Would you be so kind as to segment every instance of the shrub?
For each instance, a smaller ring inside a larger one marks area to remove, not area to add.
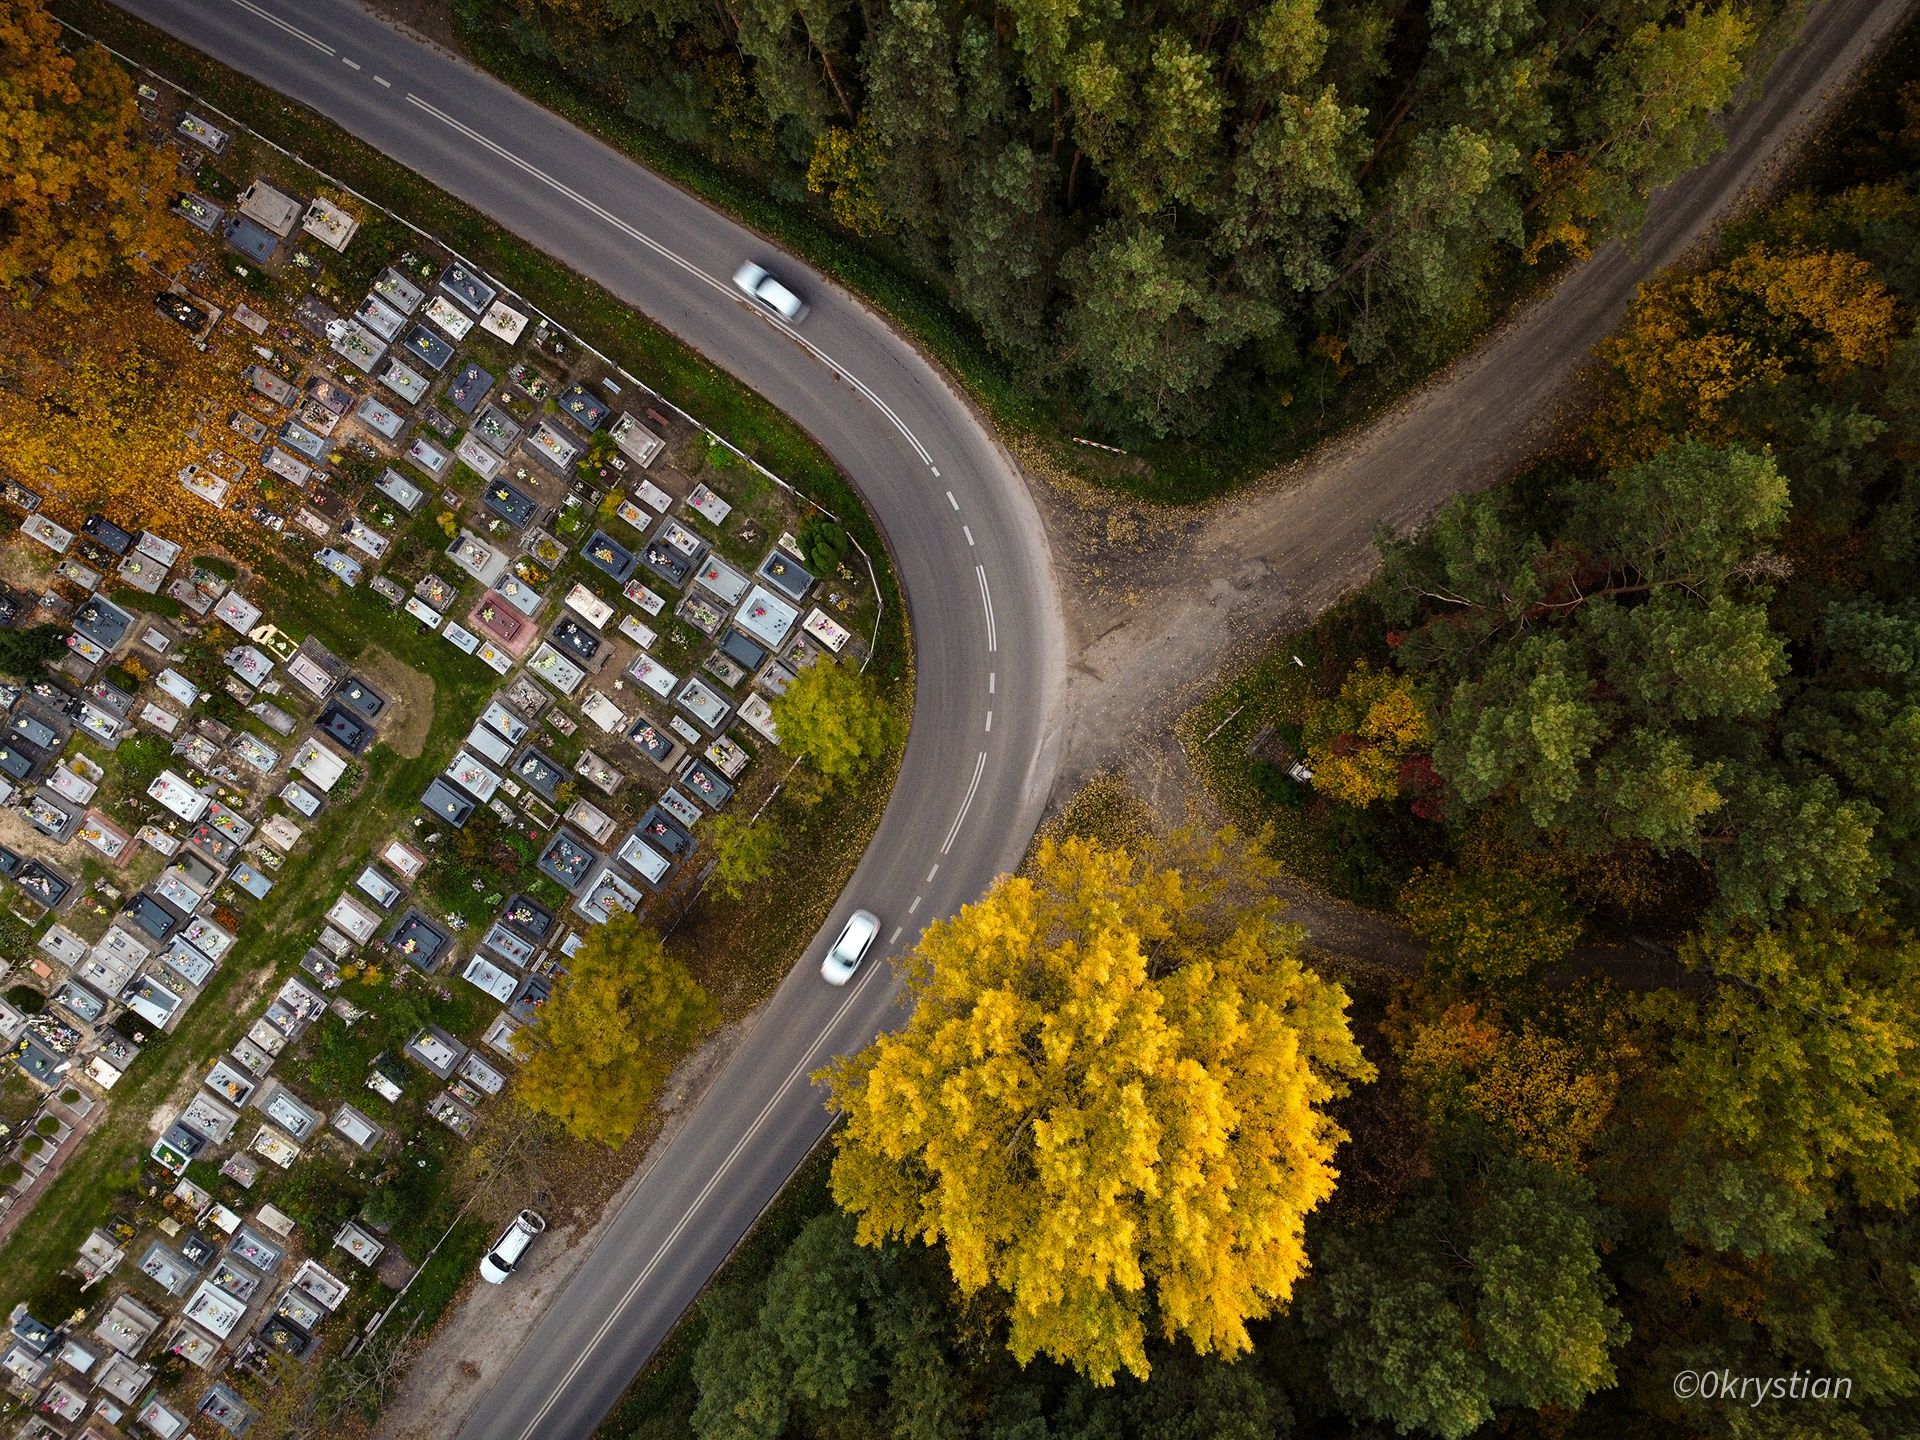
[[[0,1186],[10,1186],[19,1182],[24,1177],[24,1170],[20,1164],[12,1162],[0,1163]]]
[[[38,1014],[44,1011],[47,1002],[44,994],[33,987],[22,984],[10,987],[6,993],[7,1001],[24,1014]]]
[[[39,1134],[50,1138],[56,1136],[60,1128],[60,1122],[54,1117],[50,1115],[42,1115],[34,1126]]]

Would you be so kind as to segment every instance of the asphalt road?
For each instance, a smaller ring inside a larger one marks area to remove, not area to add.
[[[857,302],[731,222],[483,74],[338,0],[120,0],[124,8],[328,117],[609,289],[735,374],[806,428],[857,484],[883,530],[907,598],[917,653],[917,690],[910,743],[878,833],[827,927],[858,905],[881,915],[884,945],[845,991],[826,986],[816,971],[827,930],[777,992],[696,1111],[685,1118],[581,1269],[475,1409],[466,1440],[572,1440],[589,1435],[706,1280],[824,1131],[829,1118],[806,1076],[833,1054],[856,1049],[899,1015],[884,954],[909,944],[926,921],[955,912],[1018,859],[1050,792],[1057,747],[1052,721],[1064,656],[1063,629],[1041,520],[1012,462],[963,400],[906,344]],[[813,304],[797,331],[779,326],[738,300],[727,277],[747,257],[766,260]]]

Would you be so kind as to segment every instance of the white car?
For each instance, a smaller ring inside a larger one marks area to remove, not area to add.
[[[822,962],[821,974],[831,985],[842,986],[853,976],[880,929],[880,921],[872,912],[862,909],[854,912]]]
[[[479,1261],[480,1276],[489,1283],[501,1284],[511,1276],[532,1240],[546,1229],[546,1222],[542,1216],[531,1210],[521,1210],[489,1252]]]
[[[808,306],[794,292],[762,267],[752,262],[745,262],[734,274],[732,283],[748,297],[787,323],[797,323],[806,315]]]

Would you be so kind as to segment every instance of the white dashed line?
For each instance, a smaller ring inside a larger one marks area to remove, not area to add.
[[[947,490],[946,495],[953,510],[958,513],[959,507],[957,499],[951,490]]]
[[[922,896],[916,895],[910,905],[907,913],[911,916],[916,912],[922,900]]]
[[[896,927],[889,939],[888,943],[890,947],[897,943],[903,931],[903,927]]]
[[[983,751],[978,754],[975,770],[961,807],[946,837],[940,852],[943,856],[950,852],[973,801],[982,777],[988,753]]]
[[[987,631],[987,648],[990,653],[997,651],[997,635],[989,586],[984,567],[976,565],[976,572],[983,601]]]
[[[939,867],[938,861],[931,867],[925,883],[931,884],[937,874]]]
[[[993,711],[987,710],[985,717],[985,731],[990,734],[993,721]]]
[[[376,74],[372,77],[376,84],[385,88],[391,88],[391,82],[382,76]]]
[[[266,10],[246,0],[229,0],[233,4],[291,36],[331,57],[337,54],[333,47]]]
[[[963,532],[970,547],[974,546],[976,542],[972,534],[969,526],[963,524]]]
[[[937,466],[933,466],[930,464],[929,468],[930,468],[932,475],[936,478],[940,478],[940,472]]]
[[[359,71],[363,68],[360,63],[348,57],[341,56],[342,63],[352,70]]]
[[[997,672],[990,672],[989,677],[989,695],[996,694],[997,682]]]

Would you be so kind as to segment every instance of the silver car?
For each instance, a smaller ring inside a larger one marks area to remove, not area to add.
[[[748,297],[787,323],[797,323],[805,316],[808,308],[798,295],[758,264],[746,261],[734,274],[732,283]]]
[[[872,912],[862,909],[854,911],[822,962],[821,974],[831,985],[842,986],[853,976],[880,929],[880,921]]]
[[[540,1214],[531,1210],[521,1210],[489,1252],[479,1261],[480,1276],[489,1283],[501,1284],[511,1276],[532,1240],[546,1229],[546,1222]]]

